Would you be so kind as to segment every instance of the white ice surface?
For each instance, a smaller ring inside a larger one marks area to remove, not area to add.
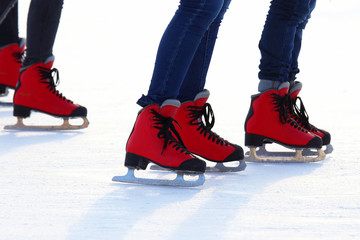
[[[56,58],[55,67],[60,70],[61,83],[58,88],[64,95],[88,108],[89,128],[81,131],[59,132],[26,132],[0,131],[0,240],[74,240],[166,239],[360,239],[360,158],[359,153],[360,115],[359,102],[360,4],[358,0],[320,0],[304,34],[303,50],[300,57],[301,72],[298,78],[304,85],[301,95],[313,124],[331,132],[334,152],[322,162],[307,164],[250,164],[242,173],[206,174],[206,183],[201,187],[191,189],[112,183],[112,177],[127,172],[123,165],[126,141],[130,133],[139,108],[135,103],[142,93],[146,93],[152,73],[158,43],[163,32],[178,5],[178,1],[163,0],[151,1],[91,1],[66,1],[54,51]],[[250,104],[250,95],[256,93],[259,56],[257,46],[270,0],[233,1],[222,25],[205,87],[211,91],[210,99],[216,118],[215,132],[233,142],[244,145],[244,121]],[[0,107],[0,127],[16,122],[10,107]],[[29,1],[20,2],[20,34],[25,35],[26,12]],[[27,123],[54,123],[53,118],[34,112]],[[166,177],[164,173],[145,171],[140,174],[146,177]]]

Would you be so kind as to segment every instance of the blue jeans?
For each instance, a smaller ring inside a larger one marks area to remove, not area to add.
[[[196,94],[204,90],[207,72],[210,63],[220,24],[231,0],[181,0],[179,7],[164,33],[158,49],[154,70],[149,89],[148,94],[141,97],[137,103],[141,106],[146,106],[152,104],[160,104],[167,99],[177,99],[182,102],[189,100],[193,100]]]
[[[294,81],[298,72],[299,74],[298,61],[298,57],[300,52],[302,37],[302,33],[316,4],[316,0],[272,0],[259,45],[261,55],[259,79],[264,80],[268,80],[284,82],[289,81]]]

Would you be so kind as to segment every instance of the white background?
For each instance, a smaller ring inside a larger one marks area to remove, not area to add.
[[[115,1],[78,0],[65,2],[54,50],[56,58],[54,67],[59,68],[61,83],[58,88],[65,96],[87,107],[90,126],[86,130],[63,132],[32,132],[0,131],[0,239],[52,240],[185,239],[358,239],[360,235],[360,191],[359,122],[360,112],[358,104],[359,81],[360,3],[356,0],[319,0],[305,33],[300,61],[301,72],[298,78],[304,85],[301,95],[313,124],[331,132],[334,152],[322,162],[307,164],[248,164],[246,171],[238,173],[205,174],[206,181],[203,186],[191,189],[112,183],[112,176],[125,174],[126,169],[123,165],[126,142],[140,107],[135,104],[140,95],[147,92],[154,64],[158,44],[161,36],[177,7],[178,1],[163,0]],[[264,23],[270,0],[233,1],[222,25],[205,87],[212,93],[209,100],[215,112],[216,124],[213,130],[230,141],[244,146],[244,121],[250,104],[250,95],[256,93],[258,67],[260,55],[257,46]],[[34,112],[26,124],[54,124],[62,121]],[[11,107],[0,107],[0,127],[15,123]],[[21,0],[20,5],[20,36],[26,35],[26,17],[29,1]],[[147,170],[138,174],[151,178],[166,177],[163,173]],[[3,100],[11,100],[11,96]]]

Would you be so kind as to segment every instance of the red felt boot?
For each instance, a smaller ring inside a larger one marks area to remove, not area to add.
[[[325,159],[325,154],[321,151],[322,141],[320,137],[316,136],[300,126],[295,120],[291,118],[288,107],[290,99],[289,95],[289,83],[282,83],[278,89],[274,89],[252,96],[251,106],[245,123],[245,145],[250,147],[250,153],[251,155],[249,161],[292,161],[296,162],[317,161]],[[289,159],[287,158],[282,159],[276,158],[264,158],[264,159],[257,157],[255,148],[270,142],[274,142],[289,148],[297,149],[295,157]],[[302,156],[301,149],[309,149],[307,148],[318,149],[319,157],[309,159]]]
[[[240,171],[245,169],[246,165],[244,159],[243,161],[244,156],[242,148],[225,140],[211,130],[214,124],[215,118],[211,106],[207,101],[210,94],[206,89],[196,95],[193,101],[186,102],[181,105],[175,116],[175,120],[179,123],[177,129],[183,141],[185,146],[190,152],[210,161],[218,163],[214,169],[210,169],[208,170],[227,171]],[[226,167],[222,164],[223,162],[239,161],[239,167]]]
[[[0,48],[0,95],[7,95],[7,88],[11,88],[14,89],[19,79],[20,68],[22,63],[22,57],[24,53],[25,45],[25,40],[20,38],[19,43],[15,43],[4,46]]]
[[[173,118],[178,108],[177,104],[180,103],[176,100],[167,100],[161,106],[154,104],[144,108],[139,114],[136,121],[132,132],[128,140],[126,148],[127,154],[126,153],[125,166],[132,168],[146,169],[146,167],[149,162],[153,162],[160,166],[176,170],[199,172],[204,172],[205,168],[205,163],[191,155],[181,143],[174,126],[174,122]]]
[[[56,86],[53,77],[54,74],[57,78],[56,83],[58,80],[58,71],[56,68],[52,69],[53,61],[35,64],[27,68],[21,72],[20,79],[14,94],[14,116],[18,117],[18,123],[13,126],[7,126],[6,129],[32,129],[55,130],[64,130],[84,128],[88,126],[88,122],[86,118],[87,112],[86,108],[74,103],[66,98],[56,90]],[[32,110],[42,112],[54,116],[64,118],[64,124],[60,126],[27,126],[22,123],[22,119],[29,117]],[[77,117],[83,118],[84,122],[82,125],[70,125],[68,119]]]
[[[148,106],[142,109],[139,113],[132,131],[126,146],[125,166],[129,169],[127,175],[114,177],[113,181],[133,183],[161,185],[182,186],[189,187],[202,185],[204,181],[203,173],[206,166],[205,162],[194,157],[183,145],[181,139],[174,126],[174,116],[180,104],[178,100],[168,99],[161,106],[154,104]],[[134,169],[146,169],[150,161],[165,168],[178,172],[178,176],[175,180],[136,178],[134,175]],[[183,179],[182,173],[200,174],[198,180],[194,181],[187,181]]]

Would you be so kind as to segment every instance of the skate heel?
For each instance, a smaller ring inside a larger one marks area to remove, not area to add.
[[[25,118],[30,116],[30,114],[31,108],[23,106],[18,105],[14,105],[14,108],[13,115],[17,117]]]
[[[125,165],[126,167],[136,169],[140,169],[145,170],[148,164],[149,164],[149,160],[146,158],[139,155],[128,152],[126,154],[125,161]]]
[[[262,146],[266,141],[266,137],[260,135],[247,133],[245,135],[245,146],[249,146],[258,147]]]

